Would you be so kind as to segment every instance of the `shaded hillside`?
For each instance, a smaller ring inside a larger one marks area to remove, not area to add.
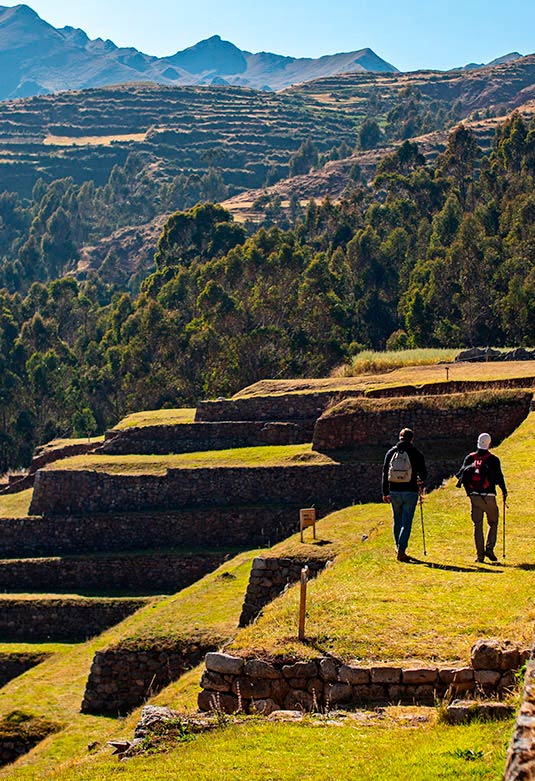
[[[119,48],[110,40],[91,40],[83,30],[70,27],[57,29],[42,19],[27,4],[0,8],[0,99],[52,93],[67,89],[80,89],[145,80],[163,84],[185,85],[198,84],[233,84],[271,90],[330,74],[352,71],[393,71],[397,70],[369,49],[325,56],[317,59],[300,59],[264,52],[254,54],[240,49],[216,35],[174,55],[162,58],[147,55],[132,47]]]

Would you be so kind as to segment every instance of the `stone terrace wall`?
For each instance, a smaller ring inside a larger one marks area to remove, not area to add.
[[[199,401],[195,417],[196,422],[219,421],[307,421],[312,422],[318,418],[332,400],[340,400],[345,398],[360,397],[364,395],[364,390],[336,390],[263,396],[255,396],[233,399]]]
[[[244,627],[253,621],[259,614],[262,609],[285,590],[288,585],[297,582],[300,578],[301,569],[308,564],[311,577],[316,577],[325,567],[328,561],[307,558],[267,557],[256,557],[253,561],[245,597],[239,622],[239,627]]]
[[[475,392],[483,390],[516,389],[535,389],[535,377],[525,377],[494,380],[484,380],[480,381],[470,380],[463,381],[457,380],[451,380],[420,385],[402,385],[368,390],[365,395],[370,398],[377,398],[415,396],[442,395],[457,393]]]
[[[69,599],[0,599],[0,642],[20,641],[25,642],[81,642],[101,633],[106,629],[121,621],[147,603],[146,599],[110,599],[106,600],[86,599]]]
[[[535,777],[535,660],[533,655],[527,665],[522,703],[517,718],[515,730],[508,750],[506,767],[504,781],[532,781]]]
[[[266,715],[281,708],[311,711],[343,705],[360,706],[370,704],[406,703],[433,704],[437,697],[444,697],[447,692],[455,695],[496,694],[500,696],[514,689],[516,682],[514,672],[524,661],[529,650],[516,648],[513,644],[502,645],[496,654],[493,642],[481,641],[473,648],[471,666],[429,666],[403,668],[399,666],[364,666],[358,663],[344,664],[332,658],[319,658],[310,662],[298,661],[271,663],[256,658],[246,659],[220,653],[207,653],[198,702],[199,708],[205,711],[220,709],[230,713],[242,710],[246,712],[258,711]]]
[[[217,641],[202,640],[198,642],[193,641],[187,645],[178,642],[172,645],[164,638],[160,641],[146,642],[140,647],[124,645],[115,646],[95,654],[86,687],[81,709],[83,713],[99,715],[125,715],[173,681],[178,679],[187,670],[198,665],[206,653],[217,647]]]
[[[474,447],[475,439],[480,431],[490,430],[495,445],[512,433],[528,415],[531,402],[531,394],[525,393],[508,403],[500,402],[467,408],[441,408],[437,405],[428,406],[425,402],[417,406],[410,405],[406,407],[402,404],[392,409],[374,409],[372,405],[363,400],[361,409],[353,407],[344,413],[345,403],[339,404],[339,414],[331,412],[318,420],[314,431],[313,448],[319,451],[326,451],[363,445],[389,445],[396,441],[400,429],[406,426],[414,429],[418,435],[418,441],[425,450],[425,443],[440,440],[453,443],[462,451]]]
[[[263,547],[283,539],[298,530],[299,521],[298,508],[287,505],[274,504],[262,506],[254,505],[233,508],[219,507],[184,509],[177,512],[168,511],[101,513],[88,515],[33,517],[9,519],[0,519],[0,557],[19,558],[30,556],[53,556],[69,554],[134,550],[134,551],[185,546],[218,548],[241,547]],[[328,508],[318,507],[319,516],[326,514]]]
[[[278,445],[297,444],[312,441],[313,424],[284,422],[233,421],[135,427],[119,430],[111,430],[106,433],[106,442],[97,452],[119,455],[134,453],[139,454],[165,454],[227,449],[267,445]]]
[[[99,447],[99,443],[82,443],[70,444],[59,447],[53,447],[42,452],[38,449],[33,458],[30,466],[29,473],[33,474],[38,470],[49,464],[72,456],[81,455],[93,452]]]
[[[0,560],[0,590],[6,591],[54,593],[88,591],[100,592],[110,590],[128,591],[141,594],[154,593],[174,593],[195,582],[218,567],[225,560],[225,552],[217,554],[182,555],[147,554],[142,556],[110,556]]]
[[[303,507],[315,505],[323,510],[336,509],[356,502],[376,501],[380,487],[380,478],[377,463],[343,463],[335,464],[274,467],[168,470],[167,475],[129,475],[98,473],[94,471],[45,470],[37,473],[30,515],[73,514],[157,510],[231,505],[254,504],[261,496],[262,505],[284,504]],[[445,465],[435,465],[434,473],[438,483],[451,472],[444,472]]]
[[[18,652],[14,653],[0,653],[0,687],[3,687],[6,683],[15,678],[49,658],[52,654],[35,652],[31,653]]]

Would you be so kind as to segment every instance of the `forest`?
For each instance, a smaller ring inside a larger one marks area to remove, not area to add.
[[[19,243],[17,259],[3,262],[0,296],[0,472],[29,463],[34,445],[58,436],[84,436],[103,431],[127,412],[139,409],[190,405],[200,398],[227,395],[261,378],[324,374],[363,349],[406,346],[535,345],[535,126],[515,113],[498,128],[491,154],[483,155],[471,130],[461,124],[450,133],[444,152],[430,165],[408,139],[380,162],[374,182],[367,184],[356,177],[339,203],[327,200],[296,210],[291,226],[273,224],[250,232],[220,206],[205,202],[173,214],[166,223],[155,255],[155,271],[141,282],[139,292],[110,285],[92,272],[82,282],[68,273],[72,246],[104,229],[102,222],[122,219],[116,211],[122,196],[132,210],[145,208],[144,192],[132,193],[132,181],[140,188],[134,163],[101,189],[64,180],[36,184],[30,203],[6,192],[0,198],[0,253],[5,256]]]

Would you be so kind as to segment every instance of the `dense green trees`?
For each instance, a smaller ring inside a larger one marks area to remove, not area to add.
[[[381,163],[371,187],[354,181],[341,202],[310,203],[304,214],[294,206],[295,223],[292,228],[268,227],[249,236],[222,207],[207,203],[172,215],[162,233],[155,259],[156,270],[142,284],[140,294],[113,290],[92,274],[83,283],[61,275],[73,265],[76,245],[93,229],[81,212],[92,209],[103,194],[90,187],[74,188],[68,180],[36,188],[34,211],[28,212],[13,196],[0,197],[0,213],[11,227],[0,240],[21,244],[12,273],[25,281],[21,293],[0,290],[0,470],[27,462],[33,444],[58,434],[93,434],[134,409],[189,404],[200,397],[228,394],[261,378],[325,373],[356,350],[367,347],[490,344],[535,344],[535,128],[516,114],[500,127],[492,153],[482,158],[471,131],[461,126],[452,134],[442,155],[430,167],[414,144],[407,141]],[[110,185],[119,198],[132,183],[116,172]]]

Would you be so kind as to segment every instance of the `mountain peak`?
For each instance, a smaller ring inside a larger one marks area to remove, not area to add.
[[[220,74],[231,75],[241,73],[246,70],[247,64],[244,54],[240,49],[230,42],[222,39],[218,34],[197,43],[190,47],[166,59],[173,64],[193,74],[199,74],[216,71]]]

